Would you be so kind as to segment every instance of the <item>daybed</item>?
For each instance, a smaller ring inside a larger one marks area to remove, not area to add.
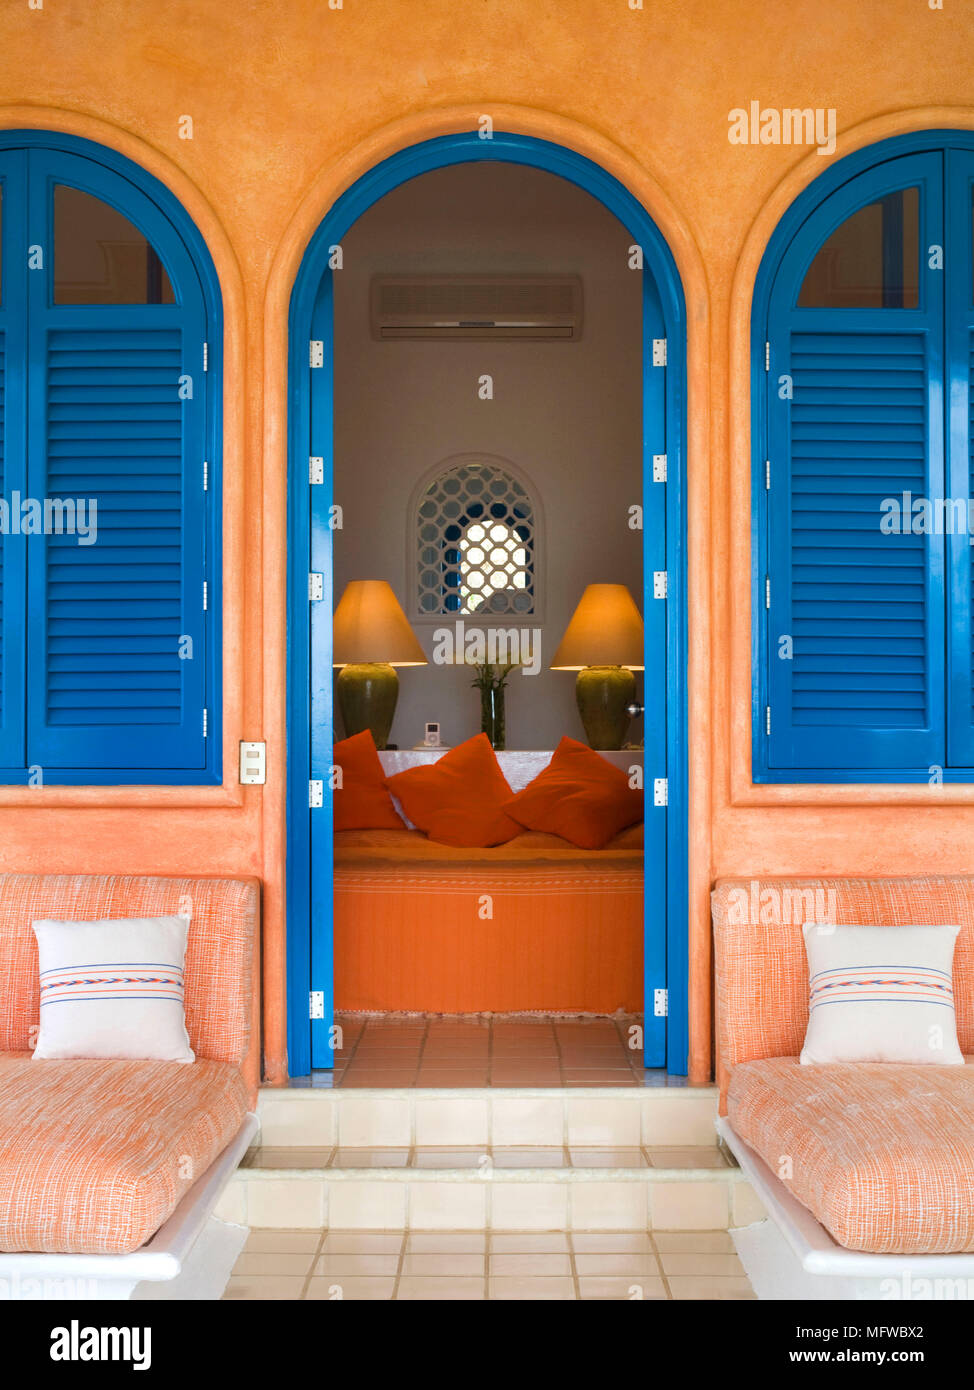
[[[0,876],[0,1253],[0,1294],[6,1297],[129,1297],[139,1280],[173,1280],[179,1275],[222,1189],[256,1132],[257,1036],[255,1025],[254,958],[259,895],[255,880],[10,874]],[[37,946],[30,922],[43,917],[70,921],[181,915],[190,915],[185,967],[186,1026],[197,1061],[31,1060],[39,1013]],[[205,1269],[192,1271],[197,1295],[214,1297],[246,1232],[228,1228],[207,1234],[208,1258],[223,1270],[210,1290]]]
[[[735,1235],[739,1252],[759,1296],[774,1298],[922,1298],[969,1295],[974,1289],[974,929],[974,876],[917,878],[719,881],[714,894],[718,1078],[722,1093],[718,1129],[752,1182],[771,1219]],[[821,919],[825,904],[836,924],[885,926],[959,924],[953,974],[958,1040],[968,1065],[865,1063],[798,1064],[808,1020],[809,985],[802,924]],[[958,1279],[969,1291],[958,1295]]]
[[[640,1011],[643,1003],[643,844],[641,824],[622,832],[602,850],[579,850],[557,835],[528,831],[493,849],[461,849],[434,843],[416,829],[344,831],[335,834],[334,893],[335,1003],[342,1010],[411,1010],[437,1013],[541,1011],[611,1013]]]

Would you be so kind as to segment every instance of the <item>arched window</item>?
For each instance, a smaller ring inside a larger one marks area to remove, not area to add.
[[[910,137],[851,157],[814,183],[785,217],[766,254],[755,295],[755,496],[758,520],[756,579],[754,775],[757,781],[927,780],[974,774],[971,594],[971,379],[974,350],[972,207],[974,140],[942,134]]]
[[[0,551],[0,782],[185,783],[219,781],[219,477],[217,439],[220,321],[213,270],[195,228],[172,195],[128,161],[87,141],[13,132],[0,149],[0,519],[3,536]]]
[[[527,618],[537,613],[537,528],[534,504],[525,486],[497,461],[475,456],[453,464],[422,489],[416,505],[414,536],[416,615],[422,617],[471,614],[475,613]]]

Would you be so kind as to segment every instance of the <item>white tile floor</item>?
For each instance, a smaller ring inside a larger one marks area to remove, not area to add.
[[[619,1299],[738,1300],[755,1297],[726,1231],[680,1232],[439,1232],[286,1231],[264,1229],[252,1232],[234,1270],[224,1297],[231,1300],[536,1300]]]

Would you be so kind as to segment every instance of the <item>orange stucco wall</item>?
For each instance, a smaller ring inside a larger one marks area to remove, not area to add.
[[[753,788],[749,775],[749,456],[747,328],[754,272],[778,215],[827,162],[813,150],[728,143],[728,112],[747,105],[836,108],[839,155],[891,133],[937,125],[974,128],[974,16],[961,0],[797,0],[758,6],[746,0],[645,0],[641,10],[624,0],[344,0],[340,10],[323,0],[6,0],[0,13],[0,126],[56,128],[106,143],[145,165],[179,195],[208,240],[224,290],[227,355],[225,386],[225,786],[221,789],[0,789],[0,865],[32,869],[257,874],[264,884],[264,1053],[268,1080],[284,1078],[284,647],[287,304],[293,278],[309,236],[335,197],[371,165],[407,143],[475,126],[483,113],[504,128],[559,141],[602,163],[644,202],[669,240],[683,278],[688,307],[691,702],[691,1075],[702,1082],[710,1071],[709,887],[719,873],[968,871],[974,858],[974,788]],[[262,789],[236,785],[236,745],[240,738],[267,739],[269,783]],[[185,115],[193,117],[193,139],[178,138]]]

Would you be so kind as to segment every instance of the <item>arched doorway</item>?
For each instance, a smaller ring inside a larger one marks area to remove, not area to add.
[[[361,215],[387,193],[421,174],[453,165],[489,161],[531,166],[570,181],[604,204],[629,233],[633,269],[641,271],[643,288],[642,437],[644,615],[648,641],[658,641],[665,695],[649,713],[646,726],[647,876],[654,897],[645,951],[647,1064],[685,1073],[687,1054],[687,945],[685,501],[685,308],[679,277],[670,251],[646,210],[621,184],[593,162],[561,146],[527,136],[499,133],[486,140],[474,133],[440,137],[400,151],[370,171],[341,197],[320,225],[305,254],[292,295],[290,317],[288,728],[288,898],[289,1062],[292,1076],[328,1064],[331,988],[331,816],[326,784],[332,739],[331,594],[332,275],[341,263],[341,240]],[[321,601],[308,604],[308,573],[322,575]],[[309,787],[323,783],[321,804],[309,808]],[[667,884],[661,909],[660,882]]]

